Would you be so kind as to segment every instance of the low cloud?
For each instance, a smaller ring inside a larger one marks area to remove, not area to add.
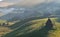
[[[5,7],[9,5],[13,5],[13,3],[4,2],[0,2],[0,7]]]
[[[52,2],[54,0],[2,0],[4,1],[0,3],[0,7],[9,6],[7,5],[12,5],[16,4],[20,6],[31,6],[42,3],[47,2]]]
[[[18,5],[25,6],[31,6],[42,3],[46,2],[49,3],[47,2],[52,2],[54,0],[25,0],[23,1],[18,3]]]

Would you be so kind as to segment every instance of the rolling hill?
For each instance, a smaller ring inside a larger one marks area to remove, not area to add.
[[[60,28],[60,23],[56,22],[56,19],[55,18],[51,18],[52,22],[53,22],[54,26],[52,30],[48,30],[44,28],[45,24],[47,20],[46,18],[44,19],[40,19],[32,20],[28,22],[22,24],[22,26],[17,27],[15,30],[10,33],[7,34],[3,37],[60,37],[59,35],[60,33],[59,34]],[[18,25],[20,23],[15,24]]]

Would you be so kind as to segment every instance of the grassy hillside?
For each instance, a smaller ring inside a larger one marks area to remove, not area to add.
[[[12,30],[7,27],[0,26],[0,37],[12,31]]]
[[[2,37],[60,37],[59,33],[60,35],[60,23],[56,22],[56,18],[51,18],[52,21],[54,25],[55,26],[51,29],[49,29],[45,28],[45,24],[47,20],[47,18],[43,19],[32,20],[28,22],[23,23],[22,26],[16,27],[16,29],[10,33],[7,34]],[[20,23],[15,24],[18,25]]]

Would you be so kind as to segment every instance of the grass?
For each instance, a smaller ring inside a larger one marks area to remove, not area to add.
[[[12,31],[12,30],[7,27],[0,26],[0,37]]]
[[[7,20],[1,20],[0,18],[0,24],[6,23],[10,24],[7,26],[10,26],[16,23],[17,22],[19,21],[8,22]]]
[[[49,29],[45,28],[45,24],[47,20],[47,18],[43,18],[45,19],[40,19],[32,20],[28,22],[26,22],[22,24],[24,26],[15,27],[17,28],[13,31],[3,36],[4,37],[60,37],[60,34],[59,36],[60,32],[60,23],[55,20],[58,18],[51,18],[52,21],[54,25],[53,29]],[[16,23],[18,24],[14,24],[17,25],[21,23]]]
[[[4,20],[0,20],[0,23],[6,23],[8,21]]]
[[[12,31],[10,28],[3,26],[0,25],[0,37]],[[0,24],[4,23],[8,23],[7,22],[6,20],[0,20]],[[14,23],[11,22],[9,22],[9,26],[10,26]]]

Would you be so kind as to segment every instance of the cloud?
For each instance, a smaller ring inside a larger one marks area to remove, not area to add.
[[[2,1],[4,0],[0,0],[0,2]]]
[[[42,3],[46,2],[50,2],[54,0],[4,0],[2,1],[4,2],[0,3],[1,8],[3,6],[13,5],[11,4],[16,4],[22,6],[31,6]]]
[[[25,6],[31,6],[42,3],[47,2],[52,2],[52,0],[25,0],[23,1],[18,3],[18,5]]]
[[[5,7],[9,5],[13,5],[13,3],[4,2],[0,2],[0,7]]]
[[[56,3],[60,3],[60,0],[55,0]]]
[[[22,1],[23,0],[2,0],[5,2],[14,3]]]
[[[0,7],[5,7],[11,5],[13,5],[21,1],[22,0],[4,0],[0,1]]]
[[[18,5],[25,6],[30,6],[41,3],[45,1],[46,0],[25,0],[23,1],[18,3]]]

